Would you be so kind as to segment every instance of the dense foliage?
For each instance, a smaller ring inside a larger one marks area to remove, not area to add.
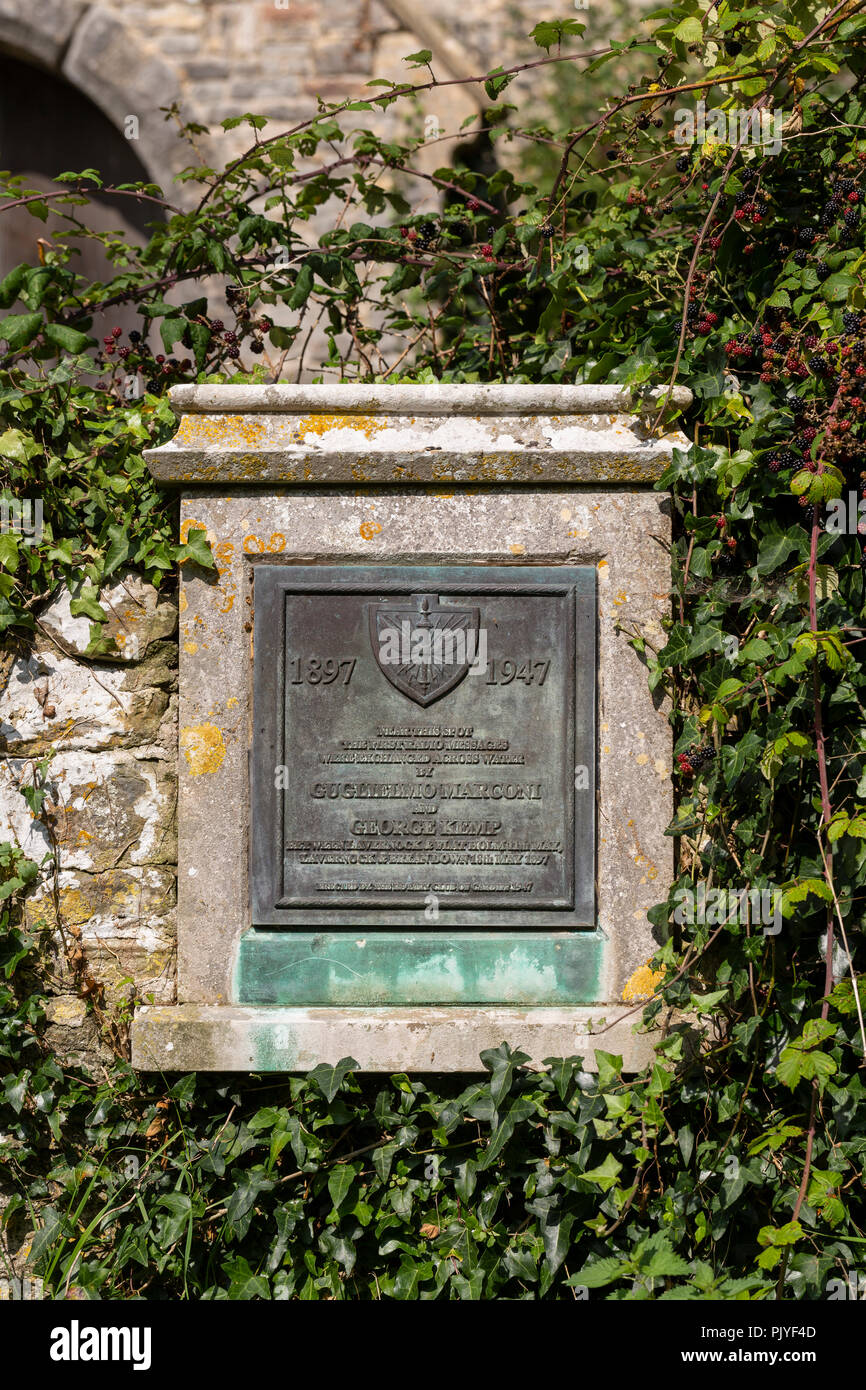
[[[485,130],[454,167],[418,172],[416,143],[376,135],[376,119],[440,84],[424,52],[410,59],[417,84],[381,84],[278,135],[251,114],[252,149],[221,170],[191,165],[182,211],[154,186],[140,189],[165,215],[142,248],[102,237],[114,271],[104,284],[82,283],[70,254],[96,173],[66,174],[51,200],[7,178],[8,201],[69,220],[0,285],[0,452],[5,498],[42,497],[46,530],[39,545],[0,534],[0,620],[9,644],[26,643],[44,597],[66,582],[93,623],[92,654],[111,655],[100,634],[99,584],[124,563],[168,584],[176,562],[210,563],[202,535],[175,543],[173,507],[149,481],[140,450],[172,433],[163,388],[179,380],[296,378],[306,366],[342,379],[617,381],[639,388],[680,380],[696,393],[685,423],[694,446],[677,454],[660,485],[674,496],[673,625],[661,651],[633,632],[652,687],[670,697],[676,749],[678,876],[652,915],[659,942],[647,1015],[667,1028],[650,1073],[623,1079],[619,1059],[599,1053],[597,1078],[572,1057],[535,1074],[505,1045],[483,1057],[488,1079],[462,1090],[437,1079],[355,1080],[348,1065],[292,1080],[141,1079],[121,1059],[101,1078],[61,1067],[41,1042],[40,929],[24,930],[16,906],[36,868],[2,846],[3,905],[0,1148],[9,1224],[26,1218],[38,1227],[31,1258],[52,1286],[114,1297],[491,1298],[821,1298],[831,1276],[857,1270],[866,1235],[862,993],[857,982],[866,873],[866,687],[859,658],[865,581],[856,512],[866,468],[862,199],[865,185],[863,5],[709,8],[688,2],[655,11],[643,37],[578,53],[579,20],[540,24],[533,34],[564,93],[587,74],[641,71],[592,118],[524,128],[508,90],[521,73],[490,72]],[[685,894],[730,889],[724,910],[684,913]],[[743,920],[742,891],[762,891],[773,912]],[[114,333],[110,310],[135,307],[141,329]],[[417,211],[419,191],[442,195],[439,211]]]

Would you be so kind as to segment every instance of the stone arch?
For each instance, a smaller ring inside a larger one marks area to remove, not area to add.
[[[0,0],[0,50],[57,76],[85,95],[121,133],[128,116],[137,116],[139,123],[135,151],[149,178],[170,190],[172,176],[188,162],[187,152],[179,140],[173,123],[166,123],[158,108],[181,98],[178,74],[142,42],[136,32],[99,4],[89,4],[81,0]],[[173,202],[179,194],[176,184],[169,194]]]

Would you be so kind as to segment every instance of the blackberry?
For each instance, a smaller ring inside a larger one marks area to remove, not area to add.
[[[845,211],[843,220],[846,228],[854,228],[860,225],[860,211],[858,207],[852,207]]]
[[[549,226],[542,226],[539,230],[539,236],[544,239],[551,239],[554,235],[554,229]]]
[[[862,319],[862,315],[857,312],[844,312],[842,318],[843,324],[846,331],[851,334],[857,333],[860,329]]]
[[[827,365],[823,358],[817,354],[812,354],[807,360],[810,370],[816,374],[822,374],[826,371]]]
[[[141,333],[137,330],[131,330],[128,336],[131,343],[136,344],[141,340]]]
[[[837,180],[835,187],[841,195],[846,195],[856,190],[856,181],[847,178]]]
[[[700,317],[700,310],[698,305],[694,301],[690,301],[686,311],[687,321],[691,322]]]
[[[256,355],[262,354],[264,350],[264,344],[261,339],[255,338],[250,342],[249,348],[251,352]]]
[[[702,745],[696,750],[688,755],[689,762],[693,770],[697,770],[706,764],[712,762],[716,755],[715,749],[710,745]]]
[[[814,242],[816,238],[816,234],[812,228],[802,228],[798,231],[797,238],[800,244],[804,246],[811,246]]]
[[[787,447],[777,452],[777,456],[780,466],[786,468],[793,468],[801,462],[801,457],[791,449]]]
[[[749,194],[745,191],[741,191],[735,195],[735,206],[739,208],[749,201]]]
[[[807,251],[800,249],[795,252],[793,256],[793,260],[796,265],[801,266],[808,264],[809,256]]]
[[[822,281],[829,277],[831,270],[828,264],[822,260],[816,261],[815,268],[814,266],[819,281]]]
[[[778,473],[781,465],[778,456],[772,456],[768,462],[768,467],[771,472]]]
[[[232,345],[227,350],[227,356],[232,359],[237,359],[240,355],[240,348],[236,345]]]
[[[675,168],[678,172],[683,173],[689,170],[691,163],[691,156],[689,153],[685,153],[678,157],[675,163]]]
[[[216,319],[211,320],[210,327],[213,333],[221,333],[224,329],[224,322],[220,319],[216,318]]]

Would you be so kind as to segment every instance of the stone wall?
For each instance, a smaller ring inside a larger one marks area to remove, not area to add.
[[[410,73],[402,58],[421,47],[432,48],[439,77],[465,77],[537,52],[525,37],[537,21],[571,9],[547,0],[439,0],[419,8],[403,0],[163,0],[37,0],[0,0],[0,49],[58,74],[87,95],[122,131],[127,115],[135,115],[141,124],[137,152],[154,178],[162,182],[191,159],[159,109],[179,101],[187,118],[214,125],[227,116],[253,110],[288,125],[311,116],[318,96],[332,102],[363,94],[362,87],[374,77],[404,78]],[[484,100],[477,90],[452,87],[438,97],[442,126],[452,131]],[[226,156],[246,146],[249,130],[242,130],[220,142]],[[377,114],[376,128],[386,135],[393,117]]]
[[[68,592],[53,601],[40,615],[35,649],[23,655],[7,654],[0,672],[0,840],[10,840],[43,866],[38,884],[27,900],[28,923],[46,922],[46,953],[55,993],[49,1012],[53,1045],[71,1060],[93,1050],[96,1042],[95,1016],[87,1011],[80,986],[89,974],[103,987],[110,1006],[134,999],[173,1000],[176,879],[176,604],[134,576],[124,575],[101,594],[118,652],[117,660],[89,660],[84,654],[90,635],[90,620],[71,616]],[[40,778],[39,765],[47,757],[43,783],[48,793],[40,816],[34,819],[18,788]]]

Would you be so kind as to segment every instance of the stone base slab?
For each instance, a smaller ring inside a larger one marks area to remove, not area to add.
[[[409,1008],[271,1008],[187,1004],[170,1007],[148,1006],[137,1009],[132,1032],[132,1063],[138,1069],[160,1071],[306,1072],[321,1063],[335,1064],[346,1057],[354,1057],[360,1071],[377,1073],[412,1072],[483,1072],[479,1054],[504,1042],[527,1053],[536,1067],[551,1057],[582,1056],[586,1070],[596,1071],[595,1050],[622,1055],[625,1071],[637,1072],[651,1059],[655,1035],[639,1031],[641,1010],[618,1005],[577,1008],[445,1007]]]

